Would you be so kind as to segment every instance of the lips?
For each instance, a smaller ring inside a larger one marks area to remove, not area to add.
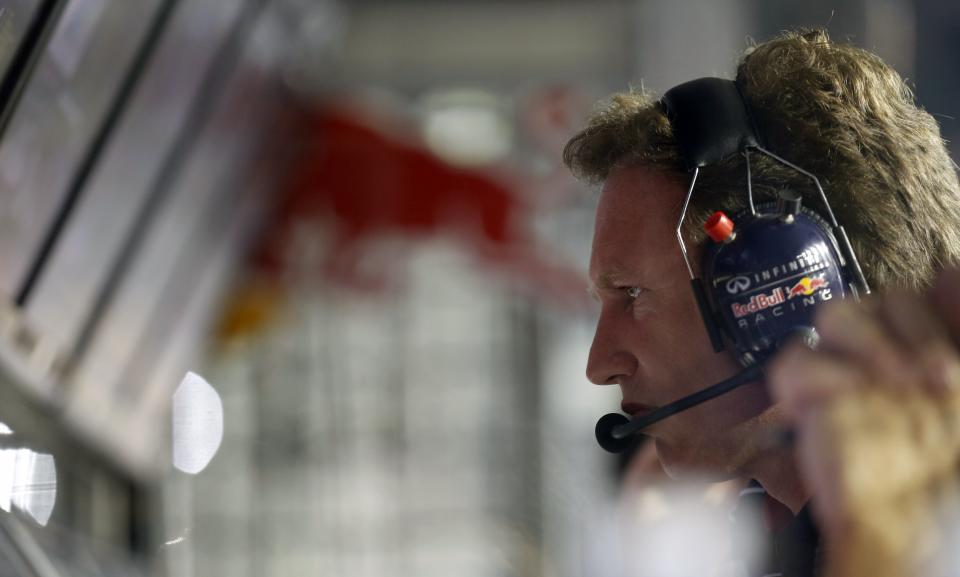
[[[644,414],[652,411],[654,407],[640,403],[623,401],[621,405],[622,412],[631,416],[632,417],[640,414]]]

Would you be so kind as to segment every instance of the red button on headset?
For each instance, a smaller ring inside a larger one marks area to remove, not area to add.
[[[708,219],[704,225],[704,230],[713,241],[720,243],[729,239],[733,232],[734,228],[734,223],[723,211],[717,211]]]

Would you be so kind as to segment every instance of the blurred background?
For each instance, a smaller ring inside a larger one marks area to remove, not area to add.
[[[582,125],[596,100],[637,85],[659,92],[698,75],[731,76],[740,51],[785,29],[814,25],[880,54],[906,77],[956,153],[960,127],[960,4],[936,0],[812,0],[802,3],[755,0],[500,0],[0,0],[0,509],[0,575],[143,575],[564,576],[625,574],[610,535],[630,465],[601,452],[592,438],[595,419],[619,407],[619,390],[590,386],[583,375],[596,313],[584,287],[596,192],[572,179],[559,162],[563,144]]]

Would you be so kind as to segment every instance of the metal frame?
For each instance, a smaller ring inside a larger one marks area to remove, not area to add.
[[[67,0],[45,0],[33,15],[33,18],[11,61],[0,86],[0,138],[4,134],[10,119],[16,109],[27,83],[57,24]]]
[[[143,40],[139,46],[107,111],[82,159],[71,178],[68,190],[56,213],[53,223],[44,235],[38,251],[15,297],[15,304],[21,308],[25,307],[51,256],[56,245],[62,236],[70,216],[82,196],[86,184],[109,141],[132,99],[132,95],[144,75],[166,29],[166,25],[180,0],[166,0],[160,4]]]

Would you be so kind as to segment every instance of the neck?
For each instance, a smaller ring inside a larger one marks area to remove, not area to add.
[[[749,476],[759,482],[770,496],[786,506],[796,515],[809,502],[810,494],[800,474],[794,454],[794,450],[792,446],[781,447],[770,450],[759,456],[746,471]]]

